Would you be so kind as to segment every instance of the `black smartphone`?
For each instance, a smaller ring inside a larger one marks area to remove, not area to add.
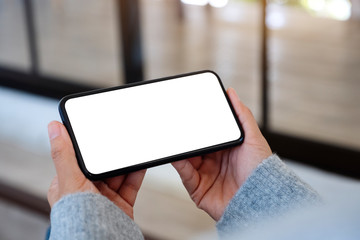
[[[85,176],[93,181],[163,164],[170,162],[216,151],[243,143],[244,133],[219,77],[213,71],[202,71],[116,87],[69,95],[63,98],[59,104],[59,110],[62,120],[70,135],[79,165]]]

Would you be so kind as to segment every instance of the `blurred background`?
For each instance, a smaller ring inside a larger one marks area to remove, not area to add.
[[[273,150],[283,157],[293,169],[323,195],[326,200],[335,201],[360,193],[360,72],[360,0],[130,0],[0,0],[0,239],[43,239],[49,223],[49,209],[46,199],[47,189],[55,172],[51,161],[47,136],[47,124],[52,120],[60,120],[57,110],[57,103],[60,98],[70,93],[152,79],[206,69],[217,71],[225,86],[235,88],[243,102],[250,107]],[[135,219],[149,239],[201,239],[215,232],[213,220],[193,205],[176,173],[169,164],[149,170],[139,195],[135,209]]]

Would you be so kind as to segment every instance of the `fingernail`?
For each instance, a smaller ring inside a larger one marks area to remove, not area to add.
[[[59,136],[60,134],[61,129],[60,128],[58,124],[54,123],[50,123],[48,126],[48,131],[49,139],[51,140]]]

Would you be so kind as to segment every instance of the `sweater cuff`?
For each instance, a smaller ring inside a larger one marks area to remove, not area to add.
[[[130,217],[126,215],[123,211],[107,198],[99,194],[89,193],[74,193],[66,196],[60,199],[53,207],[51,211],[51,228],[50,239],[143,239],[143,236],[139,228]]]
[[[277,155],[272,155],[266,159],[256,168],[248,179],[241,187],[227,206],[223,215],[216,225],[218,232],[220,236],[225,236],[233,232],[242,231],[248,228],[256,225],[268,218],[279,216],[289,211],[303,207],[306,205],[312,205],[320,202],[320,197],[309,185],[305,183],[291,170],[287,168],[285,164],[281,161]]]

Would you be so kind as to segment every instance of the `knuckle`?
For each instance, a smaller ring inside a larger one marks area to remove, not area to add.
[[[55,145],[51,147],[51,156],[53,160],[57,160],[61,158],[63,150],[62,147],[57,144],[53,144]]]

